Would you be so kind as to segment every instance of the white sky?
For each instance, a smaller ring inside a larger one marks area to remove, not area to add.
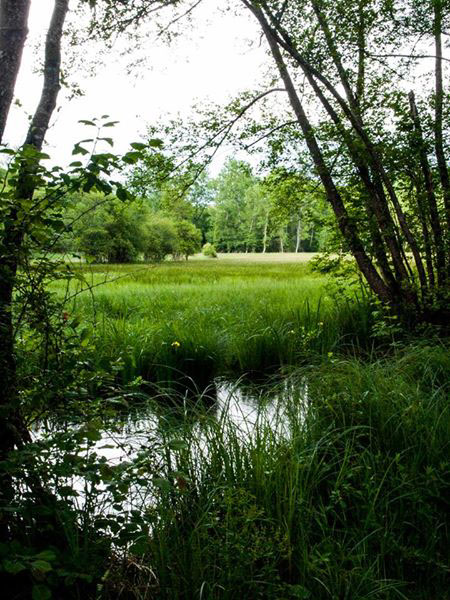
[[[78,119],[88,119],[105,114],[121,122],[116,128],[107,130],[107,135],[114,138],[116,152],[126,151],[130,142],[138,140],[144,134],[147,123],[154,123],[161,117],[176,116],[177,112],[186,116],[195,102],[213,101],[222,104],[241,91],[254,87],[261,77],[267,63],[263,48],[258,45],[259,34],[256,23],[245,13],[238,16],[219,10],[220,0],[205,0],[196,10],[192,27],[188,27],[186,35],[179,36],[169,47],[151,33],[137,56],[146,58],[146,63],[128,75],[126,67],[131,57],[121,58],[118,49],[114,50],[92,78],[83,73],[80,84],[85,93],[84,97],[68,101],[63,91],[59,98],[59,111],[47,136],[46,150],[57,164],[66,164],[69,160],[74,142],[90,136],[92,132],[78,123]],[[53,0],[32,0],[29,35],[16,88],[16,96],[20,101],[21,107],[14,106],[11,110],[3,142],[16,147],[23,141],[27,127],[27,114],[32,114],[40,94],[42,82],[39,74],[33,73],[43,53],[43,48],[37,49],[37,40],[43,41],[53,6]],[[81,51],[89,60],[94,60],[96,49],[85,47]]]

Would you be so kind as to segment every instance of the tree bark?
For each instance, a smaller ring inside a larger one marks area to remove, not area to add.
[[[69,0],[55,0],[54,9],[46,39],[44,77],[44,83],[40,101],[33,117],[28,133],[25,144],[31,145],[38,150],[42,149],[44,139],[48,129],[51,117],[56,106],[57,98],[60,88],[61,50],[61,44],[65,19],[68,11]]]
[[[446,238],[447,252],[450,252],[450,182],[443,144],[443,100],[444,96],[443,85],[442,52],[442,0],[434,0],[434,26],[435,48],[436,61],[435,64],[435,150],[437,162],[443,193],[447,227]]]
[[[301,214],[299,214],[296,231],[296,244],[295,253],[298,253],[300,248],[301,227]]]
[[[305,140],[329,201],[335,214],[340,229],[360,269],[374,293],[385,303],[392,303],[394,300],[388,288],[369,258],[358,235],[355,227],[348,215],[338,190],[325,163],[322,153],[319,147],[312,127],[302,105],[283,59],[276,39],[259,6],[246,3],[261,25],[289,97],[293,109],[303,133]]]
[[[268,225],[269,217],[267,212],[266,214],[266,218],[264,223],[263,236],[263,246],[262,253],[266,253],[267,239]]]
[[[24,441],[29,441],[29,436],[20,414],[15,360],[12,312],[13,308],[13,294],[23,241],[27,226],[26,215],[21,222],[18,217],[21,199],[32,199],[34,192],[33,175],[35,171],[33,165],[24,160],[19,175],[15,193],[16,203],[4,220],[4,228],[0,253],[0,373],[2,384],[0,388],[0,461],[4,459],[10,451]],[[65,18],[67,13],[69,0],[55,0],[54,10],[47,36],[44,71],[44,83],[40,102],[31,123],[25,143],[40,151],[47,131],[60,87],[61,40]],[[0,481],[0,503],[8,503],[10,490],[4,481]]]
[[[0,143],[1,143],[6,125],[11,104],[13,99],[15,86],[21,62],[25,42],[28,32],[28,18],[31,0],[0,0]]]
[[[432,175],[424,142],[421,123],[415,100],[414,92],[410,91],[409,96],[410,110],[411,118],[414,124],[416,135],[419,159],[424,181],[427,202],[426,211],[421,200],[421,193],[418,194],[419,209],[423,214],[421,219],[423,227],[423,233],[426,246],[426,256],[432,253],[429,246],[429,238],[426,221],[428,212],[433,233],[434,243],[436,250],[436,265],[438,280],[440,284],[444,283],[446,277],[445,268],[445,248],[442,229],[440,223],[436,197],[434,192]],[[431,271],[431,277],[433,277],[433,271]]]

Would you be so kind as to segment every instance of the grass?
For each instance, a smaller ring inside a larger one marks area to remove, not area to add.
[[[76,296],[68,311],[92,327],[95,361],[103,368],[120,355],[123,364],[122,383],[128,383],[137,377],[162,383],[191,377],[201,388],[218,374],[270,372],[284,365],[298,364],[316,353],[327,354],[347,342],[365,347],[371,322],[366,302],[338,303],[327,294],[327,278],[312,273],[306,262],[269,262],[259,263],[230,258],[216,261],[192,260],[187,263],[167,263],[157,266],[97,266],[80,269],[92,289]]]
[[[59,499],[49,507],[28,505],[27,495],[17,499],[18,523],[16,546],[0,544],[0,563],[5,555],[8,572],[21,590],[33,586],[54,591],[53,597],[141,600],[232,600],[236,598],[278,600],[449,600],[448,499],[450,491],[449,422],[450,355],[444,341],[422,341],[403,346],[392,343],[386,355],[373,343],[369,305],[362,300],[336,302],[329,294],[326,279],[311,273],[306,263],[259,263],[233,258],[221,261],[190,261],[186,264],[168,263],[156,267],[116,266],[79,267],[94,287],[73,298],[68,324],[91,331],[76,360],[94,363],[93,373],[120,357],[119,376],[124,384],[139,376],[150,381],[191,380],[199,390],[217,374],[268,373],[283,367],[289,381],[271,389],[255,384],[260,399],[258,421],[240,429],[233,424],[230,411],[218,414],[201,398],[186,403],[182,386],[174,408],[149,397],[152,418],[142,432],[140,450],[127,451],[127,441],[119,436],[123,459],[111,463],[94,449],[101,440],[105,414],[121,422],[124,411],[116,408],[120,393],[109,402],[89,397],[90,418],[19,454],[28,474],[33,466]],[[80,503],[72,482],[82,480],[85,492]],[[46,552],[44,565],[35,558]]]
[[[296,372],[299,384],[293,388],[301,391],[306,377],[308,384],[307,401],[297,393],[278,405],[280,419],[288,422],[287,436],[261,419],[250,437],[244,437],[224,418],[218,421],[201,416],[203,438],[192,425],[192,414],[180,434],[185,444],[173,453],[163,469],[166,485],[155,488],[157,501],[142,517],[149,531],[135,547],[142,570],[130,589],[133,597],[143,599],[231,599],[236,598],[342,600],[449,598],[447,500],[450,489],[448,378],[450,359],[445,347],[412,347],[387,360],[377,360],[368,365],[355,359],[337,360]],[[123,583],[127,576],[119,569],[108,582],[113,598],[116,578]]]

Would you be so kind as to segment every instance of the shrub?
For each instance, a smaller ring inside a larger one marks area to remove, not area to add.
[[[216,249],[214,245],[210,243],[205,243],[202,249],[202,254],[207,257],[212,258],[217,258],[217,254]]]
[[[190,256],[201,250],[201,231],[190,222],[183,220],[175,223],[177,238],[173,254],[175,259],[181,256],[188,260],[189,255]]]
[[[175,225],[171,219],[164,217],[154,216],[144,225],[144,257],[146,260],[161,261],[169,254],[175,251],[177,240],[177,231]]]

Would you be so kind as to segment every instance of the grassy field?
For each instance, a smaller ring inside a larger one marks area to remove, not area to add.
[[[283,254],[251,260],[245,255],[226,255],[226,259],[168,262],[158,265],[99,265],[81,268],[86,282],[71,290],[76,295],[68,306],[69,312],[91,327],[96,359],[103,366],[120,356],[123,363],[122,382],[128,382],[138,376],[150,381],[168,381],[188,376],[201,387],[218,374],[274,371],[283,365],[291,365],[310,360],[313,354],[327,354],[348,343],[364,347],[368,339],[370,315],[365,302],[339,302],[330,296],[326,278],[313,273],[303,255],[290,255],[287,263]]]
[[[55,390],[64,397],[46,401],[49,420],[55,422],[55,407],[68,423],[40,441],[33,454],[39,476],[62,502],[50,506],[58,524],[57,544],[48,541],[54,522],[47,523],[44,511],[27,513],[26,496],[17,538],[27,547],[29,532],[39,528],[43,540],[34,534],[31,549],[8,550],[7,561],[19,564],[19,587],[26,584],[24,554],[47,559],[37,581],[35,558],[29,569],[29,580],[51,587],[53,598],[115,600],[244,600],[449,600],[448,520],[450,419],[448,402],[450,357],[445,341],[435,337],[412,339],[373,336],[377,323],[368,299],[336,297],[326,278],[313,273],[306,260],[250,260],[245,255],[152,265],[79,265],[81,279],[71,284],[61,331],[76,340],[59,357],[68,367],[48,370]],[[218,374],[232,379],[244,373],[259,375],[240,388],[250,391],[259,416],[246,428],[237,426],[226,406],[219,411],[213,398],[184,394],[187,386],[202,391]],[[138,388],[120,387],[140,377],[152,383],[171,383],[171,396],[140,381]],[[147,418],[136,442],[130,422],[133,414]],[[40,404],[52,390],[38,383],[35,394]],[[105,453],[118,451],[120,459],[109,463]],[[61,283],[54,288],[59,299],[67,292]],[[263,376],[274,375],[271,389]],[[30,457],[26,451],[23,458],[28,472]],[[66,374],[73,364],[73,385]],[[280,366],[288,376],[280,380]],[[262,416],[270,410],[270,422]],[[107,425],[113,429],[105,439]]]
[[[206,423],[204,441],[186,420],[184,446],[165,465],[163,476],[168,486],[158,490],[158,503],[147,516],[150,534],[143,550],[146,564],[157,575],[153,578],[154,596],[136,590],[138,597],[226,599],[240,598],[339,600],[448,599],[449,576],[445,495],[449,492],[449,410],[447,398],[450,358],[444,347],[410,347],[389,358],[363,364],[356,359],[334,360],[296,372],[298,393],[287,406],[278,405],[281,419],[287,420],[287,437],[262,420],[246,440],[226,419]],[[185,481],[181,489],[173,475],[174,467]],[[308,382],[308,398],[303,394],[305,378]]]

